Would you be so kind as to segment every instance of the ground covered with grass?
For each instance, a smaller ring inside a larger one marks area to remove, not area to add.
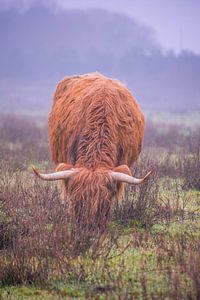
[[[128,187],[122,204],[113,203],[107,230],[102,234],[90,237],[85,231],[77,232],[67,216],[65,205],[60,200],[60,195],[56,184],[41,182],[32,175],[31,167],[32,163],[43,170],[52,170],[49,156],[47,132],[41,121],[35,118],[30,119],[18,116],[2,116],[0,124],[0,269],[0,299],[122,299],[200,299],[200,180],[199,176],[200,162],[200,141],[199,128],[168,124],[158,125],[152,121],[147,123],[146,135],[141,160],[132,168],[135,175],[143,174],[149,170],[154,170],[150,180],[141,187]]]

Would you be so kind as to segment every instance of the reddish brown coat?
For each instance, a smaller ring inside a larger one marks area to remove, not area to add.
[[[57,164],[65,162],[65,163],[94,169],[100,166],[104,166],[111,169],[123,164],[130,166],[138,157],[141,150],[141,145],[144,133],[144,117],[135,99],[127,88],[117,81],[105,77],[97,73],[81,76],[67,77],[58,84],[55,94],[52,109],[49,120],[49,128],[51,152],[53,161]]]
[[[65,198],[69,201],[76,220],[89,220],[90,224],[97,223],[101,226],[106,222],[112,199],[121,197],[124,187],[124,183],[114,182],[107,171],[111,170],[124,173],[131,175],[130,167],[140,154],[144,131],[144,117],[135,99],[127,88],[117,81],[105,77],[97,73],[80,76],[67,77],[58,84],[55,94],[52,109],[49,120],[49,125],[50,143],[52,158],[57,166],[57,171],[66,170],[72,168],[79,168],[80,171],[71,179],[62,182]]]

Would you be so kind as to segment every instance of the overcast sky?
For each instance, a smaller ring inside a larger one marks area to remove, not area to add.
[[[14,6],[21,10],[28,9],[35,3],[42,3],[46,6],[50,6],[55,8],[55,5],[60,8],[69,9],[77,8],[81,9],[100,8],[127,14],[133,17],[141,23],[150,26],[155,32],[157,39],[166,50],[172,49],[177,52],[181,50],[190,50],[200,54],[200,36],[199,32],[200,26],[200,0],[0,0],[0,10],[9,9]]]

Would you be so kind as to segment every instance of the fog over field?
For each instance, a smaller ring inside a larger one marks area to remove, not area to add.
[[[83,9],[82,4],[78,10],[76,6],[70,5],[63,10],[63,1],[2,1],[0,12],[0,37],[1,41],[0,50],[0,104],[3,111],[27,109],[49,109],[53,92],[58,81],[67,75],[80,74],[97,71],[109,76],[120,79],[130,88],[144,109],[157,110],[165,110],[178,112],[197,111],[200,107],[199,95],[200,77],[200,55],[190,50],[181,49],[178,53],[174,50],[166,50],[160,42],[154,29],[145,25],[129,14],[118,12],[109,6],[109,10],[101,9],[89,6],[89,2],[85,1],[87,9]]]
[[[200,41],[199,37],[200,19],[200,0],[0,0],[0,300],[123,299],[156,299],[193,300],[200,299],[200,90]],[[103,102],[102,96],[107,94],[98,86],[98,93],[81,88],[89,81],[76,78],[68,87],[68,81],[60,85],[55,97],[56,102],[48,119],[53,94],[58,83],[63,77],[91,72],[99,72],[122,81],[135,95],[145,116],[145,125],[139,110],[122,89],[114,90],[115,84],[109,86],[110,93]],[[61,95],[69,86],[69,105]]]

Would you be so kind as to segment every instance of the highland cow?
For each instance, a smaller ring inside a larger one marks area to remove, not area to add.
[[[149,176],[150,172],[141,179],[134,178],[131,174],[130,166],[136,161],[140,153],[144,132],[144,117],[135,99],[127,88],[117,81],[112,79],[107,78],[97,73],[85,75],[79,76],[67,77],[58,84],[54,97],[53,104],[49,119],[49,129],[50,143],[52,159],[56,165],[56,172],[49,174],[41,174],[34,168],[35,174],[43,180],[60,180],[62,184],[63,197],[70,205],[70,209],[76,220],[87,219],[89,223],[99,227],[106,222],[111,205],[113,199],[121,199],[124,189],[125,183],[136,184],[140,184]]]

